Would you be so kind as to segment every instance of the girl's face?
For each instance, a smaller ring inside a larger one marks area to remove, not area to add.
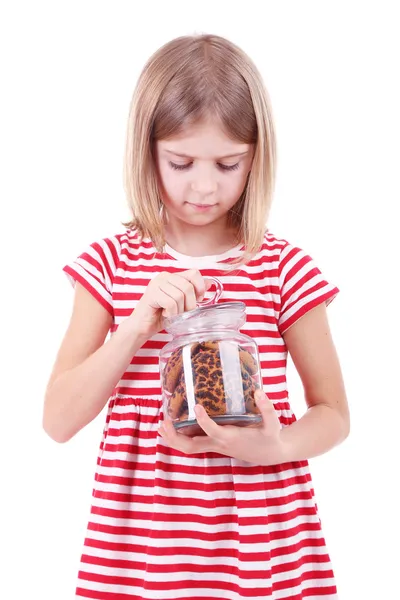
[[[228,212],[235,204],[243,192],[252,163],[253,153],[253,145],[234,142],[215,124],[207,121],[188,128],[178,136],[164,140],[156,141],[155,154],[163,201],[169,217],[191,225],[206,225],[221,219],[225,220]]]

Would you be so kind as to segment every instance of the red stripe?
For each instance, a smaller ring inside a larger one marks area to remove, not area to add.
[[[274,548],[270,551],[260,552],[249,552],[245,553],[235,548],[222,548],[214,547],[211,549],[182,546],[161,547],[153,546],[148,547],[148,544],[135,544],[123,542],[107,541],[94,539],[87,537],[85,540],[85,546],[107,551],[112,552],[126,552],[130,554],[149,554],[149,556],[168,556],[175,555],[192,556],[208,558],[234,558],[241,562],[269,562],[271,558],[275,558],[305,549],[320,548],[324,546],[325,542],[323,538],[311,538],[302,540],[296,544]],[[310,554],[310,556],[319,557],[319,554]]]
[[[303,255],[302,251],[298,248],[293,246],[285,256],[282,256],[284,251],[290,246],[287,241],[281,248],[281,254],[279,260],[279,265],[278,274],[280,278],[282,273],[282,272],[287,263],[291,261],[297,254]],[[309,260],[310,256],[305,255]]]
[[[305,304],[296,312],[289,318],[280,326],[280,331],[282,335],[298,320],[304,315],[314,308],[318,306],[323,303],[327,303],[335,297],[339,291],[336,287],[323,295],[313,299],[309,302]]]
[[[109,263],[104,251],[103,247],[98,243],[93,243],[91,247],[92,247],[95,252],[99,255],[100,261],[99,261],[103,268],[103,269],[100,270],[103,272],[103,278],[104,276],[105,271],[110,281],[114,280],[113,279],[113,271]],[[85,255],[85,259],[87,255]]]
[[[166,497],[158,494],[150,495],[132,494],[134,493],[127,494],[109,491],[95,490],[94,497],[99,500],[106,500],[110,502],[134,504],[151,505],[155,503],[159,505],[165,505],[173,507],[184,507],[188,506],[208,509],[221,508],[230,508],[236,505],[241,509],[267,509],[268,507],[283,506],[297,500],[313,500],[313,496],[311,492],[297,492],[281,497],[269,497],[249,500],[230,498],[217,498],[209,500],[198,497]]]
[[[84,554],[81,561],[86,564],[91,564],[111,569],[142,570],[152,573],[160,574],[187,573],[212,573],[227,574],[240,577],[245,580],[256,579],[266,579],[268,573],[265,569],[259,570],[249,570],[243,569],[238,566],[232,566],[225,564],[217,564],[213,565],[189,563],[183,563],[179,562],[172,564],[148,563],[139,561],[124,559],[112,559]],[[306,555],[297,560],[272,566],[268,574],[279,574],[289,572],[301,568],[303,565],[316,562],[322,564],[328,562],[328,558],[325,556],[320,557],[308,556]],[[317,571],[317,573],[323,572],[325,577],[332,577],[332,572],[327,570],[325,571]],[[321,558],[321,560],[314,561],[315,558]]]
[[[78,587],[76,593],[78,597],[88,598],[91,600],[144,600],[144,597],[130,594],[126,594],[111,592],[97,591],[89,590]],[[336,593],[336,588],[331,586],[324,588],[311,588],[303,590],[300,594],[293,595],[291,592],[289,596],[281,596],[280,600],[302,600],[307,597],[312,596],[319,597],[317,596],[331,595]],[[209,595],[205,596],[195,596],[191,595],[189,600],[212,600]]]
[[[108,248],[112,257],[113,261],[113,265],[111,265],[111,276],[110,278],[113,285],[114,282],[114,276],[117,269],[119,265],[120,261],[117,249],[111,239],[105,239],[104,241]],[[118,243],[118,250],[121,251],[121,237],[124,237],[120,235],[115,237]]]
[[[223,285],[224,289],[224,295],[223,302],[236,300],[238,299],[237,292],[244,293],[254,294],[255,292],[262,295],[272,294],[279,295],[279,287],[269,284],[258,287],[251,285],[245,281],[242,283],[238,282],[232,283],[228,281],[224,281]],[[147,286],[152,278],[129,277],[119,275],[115,277],[115,285],[129,285],[143,288],[143,291]],[[141,292],[131,292],[130,299],[134,301],[139,300],[143,294],[142,290]],[[159,269],[154,272],[158,273]],[[231,297],[229,294],[231,291]]]
[[[135,404],[132,400],[132,396],[134,393],[137,398],[145,398],[149,395],[161,397],[161,391],[160,387],[152,388],[141,388],[134,386],[128,387],[119,387],[115,388],[114,395],[120,395],[118,402],[121,406],[121,401],[126,399],[130,400],[129,404]],[[284,389],[276,392],[269,390],[265,390],[271,400],[280,401],[287,401],[287,393]],[[155,400],[155,402],[160,402],[160,400]]]
[[[206,542],[216,542],[238,540],[240,537],[240,542],[244,544],[268,544],[270,540],[278,540],[287,539],[295,536],[304,531],[313,532],[320,531],[320,523],[312,523],[304,522],[291,528],[285,529],[270,530],[268,533],[248,534],[239,533],[234,531],[228,530],[220,532],[216,531],[212,532],[202,532],[195,529],[190,531],[186,530],[171,530],[165,529],[157,531],[153,529],[151,531],[151,538],[155,541],[158,539],[185,539],[196,540]],[[88,529],[109,535],[145,537],[149,535],[149,529],[141,527],[136,527],[108,525],[95,522],[89,522]]]
[[[259,596],[262,595],[269,596],[272,591],[272,587],[257,587],[245,588],[234,583],[215,580],[208,580],[201,576],[201,579],[183,580],[174,581],[170,580],[162,582],[152,581],[146,580],[145,589],[157,591],[176,590],[190,590],[198,588],[220,590],[224,590],[239,594],[243,597],[251,597],[255,595]],[[88,581],[92,581],[108,585],[135,586],[141,587],[144,583],[142,578],[105,575],[80,571],[79,578]]]
[[[253,477],[257,475],[263,476],[287,473],[291,473],[294,468],[305,467],[307,464],[299,463],[284,463],[283,465],[263,466],[254,465],[244,466],[231,466],[230,471],[233,475],[237,475],[249,477]],[[206,466],[201,465],[177,463],[173,465],[175,473],[205,476],[217,476],[227,474],[227,466],[207,464]],[[139,462],[135,460],[130,461],[113,458],[107,459],[104,455],[100,463],[105,467],[110,467],[130,470],[135,469],[146,471],[154,470],[154,462]],[[156,468],[167,473],[171,471],[171,464],[158,458]],[[139,453],[144,448],[134,445],[130,447]],[[111,451],[111,444],[107,444],[108,451]],[[116,444],[116,448],[121,447]]]
[[[101,296],[88,280],[83,277],[69,266],[64,266],[63,270],[74,279],[77,281],[90,292],[103,307],[114,317],[113,307],[103,296]],[[92,278],[97,281],[98,281],[95,277],[88,273],[88,277]],[[103,285],[101,281],[98,282]]]
[[[91,590],[85,589],[81,587],[77,587],[76,592],[76,597],[81,597],[88,598],[92,600],[144,600],[142,595],[139,596],[131,594],[125,594],[113,592],[108,592]],[[209,600],[211,599],[201,598],[203,599],[198,598],[197,600]],[[190,600],[194,600],[193,598]]]
[[[258,587],[254,586],[248,588],[228,581],[208,580],[203,577],[199,579],[190,579],[174,581],[170,580],[161,582],[146,580],[146,589],[155,591],[178,590],[186,589],[190,590],[198,588],[224,590],[239,594],[243,597],[248,597],[265,595],[267,597],[271,595],[272,591],[284,590],[299,586],[307,579],[323,579],[332,577],[331,571],[309,571],[304,573],[298,577],[282,581],[275,581],[273,586]],[[95,573],[88,573],[80,570],[78,578],[108,585],[134,586],[141,587],[143,583],[143,579],[134,577],[111,575],[106,575]],[[266,571],[264,575],[264,579],[269,580],[271,575]]]
[[[316,513],[313,507],[298,507],[292,510],[275,514],[266,514],[263,516],[257,515],[253,517],[238,517],[236,513],[207,516],[188,512],[176,514],[159,512],[155,513],[151,511],[147,512],[136,510],[126,510],[106,508],[101,508],[95,505],[92,510],[92,514],[118,519],[130,519],[134,521],[140,520],[154,522],[162,522],[167,524],[174,523],[195,523],[213,526],[215,525],[236,523],[242,526],[252,526],[273,523],[285,522],[290,521],[300,516],[311,516]]]
[[[282,295],[282,305],[285,306],[285,311],[289,309],[293,304],[297,302],[301,299],[312,293],[313,289],[318,289],[322,288],[326,286],[326,281],[319,281],[314,287],[306,288],[302,294],[298,294],[306,285],[316,277],[320,276],[320,272],[316,268],[312,268],[312,269],[308,271],[297,281],[291,286],[286,293]],[[300,265],[299,269],[291,269],[296,272],[287,276],[287,281],[290,281],[290,278],[298,272],[304,265]],[[292,297],[296,297],[295,301],[291,303],[287,301]],[[284,287],[289,287],[287,283]]]
[[[126,382],[130,381],[135,382],[143,381],[152,382],[156,382],[160,383],[160,374],[158,370],[154,372],[131,371],[125,372],[122,377],[120,381]],[[263,382],[265,386],[272,385],[283,384],[287,381],[285,375],[276,375],[272,376],[263,376]],[[161,392],[161,386],[160,389]]]
[[[136,486],[146,488],[158,487],[173,490],[195,490],[207,493],[221,491],[228,491],[232,489],[232,482],[212,482],[204,483],[176,480],[166,480],[156,477],[153,479],[148,479],[135,476],[129,477],[110,475],[107,476],[99,473],[96,478],[98,482],[120,486],[129,487]],[[297,484],[303,484],[311,480],[308,474],[299,475],[286,478],[285,480],[244,483],[236,483],[235,488],[237,492],[253,491],[251,492],[280,489]]]
[[[268,263],[265,259],[259,263],[262,268],[257,272],[247,272],[243,275],[242,270],[232,271],[224,271],[220,269],[212,268],[202,268],[201,272],[203,276],[208,276],[219,277],[223,279],[226,277],[233,277],[238,278],[240,284],[240,278],[244,281],[249,280],[256,282],[267,279],[276,280],[274,288],[277,286],[278,274],[277,264],[268,269]],[[151,280],[151,275],[161,270],[171,274],[179,274],[185,270],[182,266],[165,265],[160,262],[160,264],[147,265],[141,262],[135,265],[124,263],[124,271],[130,279],[138,280],[138,275],[149,274],[147,280]],[[119,277],[115,282],[119,284],[122,280]],[[248,264],[254,267],[253,263]]]

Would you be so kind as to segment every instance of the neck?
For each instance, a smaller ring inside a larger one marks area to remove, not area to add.
[[[194,257],[198,257],[210,255],[217,255],[227,251],[236,246],[239,242],[236,230],[229,229],[225,221],[221,222],[217,221],[206,226],[197,226],[179,222],[171,222],[171,220],[165,224],[165,233],[167,243],[175,250],[180,253]]]

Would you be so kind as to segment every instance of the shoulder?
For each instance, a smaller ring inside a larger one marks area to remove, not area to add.
[[[97,253],[102,262],[109,263],[116,269],[124,256],[136,256],[142,253],[151,253],[152,247],[151,242],[141,238],[139,232],[134,229],[125,229],[125,230],[93,242],[85,252]]]
[[[279,254],[283,249],[290,245],[289,241],[285,238],[279,237],[270,230],[266,230],[264,235],[263,246],[264,249],[276,253],[274,254]]]
[[[265,263],[272,267],[278,268],[280,262],[283,255],[293,248],[294,248],[286,238],[279,237],[269,230],[266,230],[261,247],[253,259],[259,263]]]
[[[277,262],[281,271],[287,264],[307,262],[310,262],[312,259],[302,248],[283,237],[279,237],[268,229],[264,235],[264,239],[261,251],[272,260]]]
[[[322,276],[321,272],[314,260],[304,249],[294,243],[283,237],[278,236],[270,230],[266,230],[261,248],[250,264],[262,266],[267,273],[269,277],[276,278],[279,282],[280,287],[284,287],[286,282],[294,282],[305,279],[309,279]]]

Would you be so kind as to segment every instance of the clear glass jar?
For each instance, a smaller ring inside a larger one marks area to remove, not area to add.
[[[249,336],[242,334],[239,330],[246,320],[245,303],[239,302],[214,303],[223,290],[219,280],[211,278],[217,286],[217,292],[211,300],[204,303],[199,303],[198,308],[164,320],[164,329],[173,336],[172,341],[166,344],[160,352],[160,369],[164,415],[171,419],[176,429],[190,436],[205,434],[197,424],[194,408],[197,403],[202,404],[209,416],[217,423],[244,426],[257,424],[262,420],[254,398],[255,390],[262,387],[258,350],[256,342]]]

